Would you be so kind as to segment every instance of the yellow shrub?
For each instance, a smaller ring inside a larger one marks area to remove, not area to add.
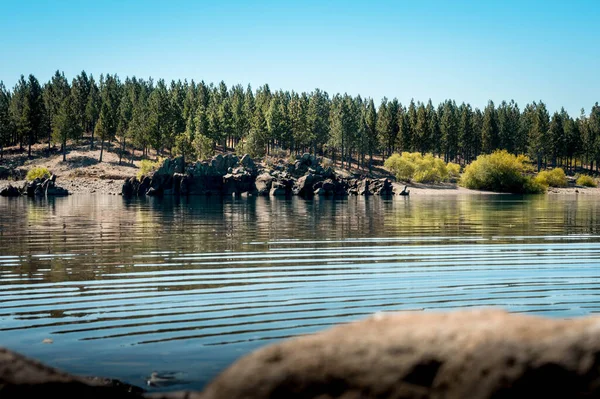
[[[449,162],[447,165],[448,175],[450,179],[458,179],[460,176],[460,169],[461,169],[460,165],[455,163]]]
[[[442,159],[434,157],[430,152],[424,155],[418,152],[412,153],[404,152],[401,154],[394,154],[384,162],[384,166],[394,174],[398,180],[405,181],[413,180],[420,183],[435,183],[449,180],[449,172],[446,164]]]
[[[389,170],[395,175],[397,180],[402,181],[406,181],[411,179],[414,172],[414,168],[413,163],[404,156],[405,152],[402,156],[398,154],[394,154],[384,162],[384,167]]]
[[[577,185],[587,187],[597,187],[597,183],[595,179],[593,177],[586,175],[581,175],[577,178],[576,183]]]
[[[34,167],[27,172],[26,179],[28,181],[32,181],[38,178],[45,179],[49,178],[51,175],[50,171],[47,168],[43,167]]]
[[[164,160],[163,158],[159,158],[155,161],[145,160],[140,161],[140,168],[137,174],[137,178],[140,179],[144,176],[149,174],[150,173],[155,171],[163,164]]]
[[[539,193],[544,192],[547,187],[538,179],[533,179],[525,174],[531,171],[528,157],[522,156],[516,156],[509,153],[505,150],[501,150],[488,155],[480,155],[476,160],[466,167],[461,179],[460,184],[468,188],[482,190],[513,193]]]
[[[560,168],[556,168],[549,171],[543,171],[539,172],[536,178],[539,182],[547,186],[554,187],[566,187],[568,184],[566,176],[564,170]]]

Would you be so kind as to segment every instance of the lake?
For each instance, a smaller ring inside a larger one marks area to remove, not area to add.
[[[117,196],[81,195],[45,200],[0,198],[0,345],[73,373],[111,377],[144,387],[151,372],[175,373],[176,384],[157,388],[162,390],[199,389],[234,360],[265,344],[362,318],[377,311],[432,311],[487,306],[554,317],[578,317],[600,311],[600,198],[582,194],[534,196],[486,195],[442,195],[417,197],[324,199],[212,198],[126,200]]]

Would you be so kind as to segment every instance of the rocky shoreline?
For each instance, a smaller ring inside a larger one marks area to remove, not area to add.
[[[294,164],[281,160],[270,166],[259,166],[247,154],[240,158],[233,154],[215,156],[211,161],[201,161],[186,166],[182,157],[167,159],[153,174],[140,178],[127,178],[122,188],[122,195],[127,197],[138,196],[200,195],[211,196],[223,196],[240,195],[286,197],[294,195],[309,198],[316,196],[338,196],[357,195],[366,196],[373,195],[390,196],[395,194],[391,179],[387,178],[376,179],[363,176],[343,177],[338,174],[330,167],[324,168],[313,154],[305,154],[297,158]]]
[[[45,179],[41,178],[37,178],[32,181],[23,183],[19,188],[19,186],[10,184],[0,190],[0,196],[7,197],[17,197],[21,196],[34,197],[60,197],[69,195],[69,191],[62,187],[56,185],[56,176],[53,175]]]
[[[241,358],[225,370],[200,392],[152,392],[111,379],[81,377],[67,374],[0,347],[0,397],[9,399],[26,397],[153,398],[225,399],[308,398],[448,398],[496,399],[501,398],[600,398],[600,352],[599,317],[589,317],[564,320],[509,313],[498,310],[482,309],[442,313],[408,312],[376,314],[364,320],[338,326],[316,333],[286,340],[269,345]]]

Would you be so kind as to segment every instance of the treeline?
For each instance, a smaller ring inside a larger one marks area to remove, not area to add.
[[[332,96],[318,89],[310,93],[272,91],[267,84],[255,90],[237,84],[229,89],[223,81],[217,85],[191,82],[128,78],[122,82],[117,75],[101,75],[98,81],[82,72],[70,82],[58,70],[49,82],[42,84],[32,75],[22,76],[11,91],[0,82],[0,149],[9,145],[27,146],[31,156],[31,145],[37,142],[58,143],[65,150],[67,140],[89,137],[91,149],[98,141],[102,150],[106,142],[118,141],[121,154],[140,152],[147,157],[151,149],[158,155],[166,150],[189,157],[207,158],[219,147],[223,150],[235,150],[253,155],[311,152],[324,154],[346,166],[368,167],[375,155],[387,156],[402,151],[432,153],[450,161],[467,164],[478,156],[501,148],[516,154],[527,154],[541,166],[546,165],[573,167],[577,164],[597,170],[600,159],[600,107],[597,102],[587,115],[583,110],[575,119],[563,109],[551,115],[542,101],[528,104],[521,110],[514,101],[500,103],[497,107],[491,100],[483,110],[448,100],[435,107],[431,101],[405,104],[385,98],[376,106],[373,99],[336,94]]]

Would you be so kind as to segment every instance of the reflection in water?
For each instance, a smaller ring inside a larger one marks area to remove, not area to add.
[[[600,253],[598,234],[600,203],[594,196],[445,196],[384,199],[379,198],[307,201],[260,198],[125,199],[107,196],[74,196],[46,200],[0,199],[0,342],[6,346],[72,372],[118,378],[143,386],[151,375],[186,375],[167,384],[154,384],[159,389],[198,389],[233,360],[258,346],[286,337],[314,332],[333,324],[347,322],[377,311],[410,310],[441,310],[479,306],[498,306],[517,312],[530,312],[568,318],[600,311],[600,272],[597,267]],[[53,344],[41,343],[51,337]]]

